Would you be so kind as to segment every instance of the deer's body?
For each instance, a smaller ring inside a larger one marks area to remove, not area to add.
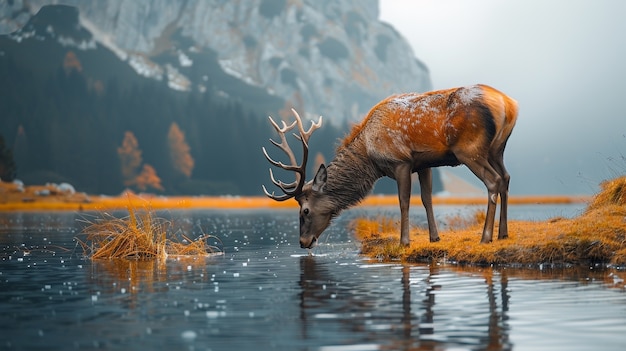
[[[310,247],[328,225],[331,219],[341,211],[357,203],[369,193],[377,179],[387,176],[397,181],[401,212],[401,243],[409,244],[409,226],[408,213],[411,190],[411,173],[418,172],[422,199],[426,211],[431,242],[439,239],[431,201],[432,185],[431,167],[466,165],[488,188],[488,206],[482,242],[490,242],[492,238],[497,197],[502,198],[498,239],[507,237],[507,208],[509,176],[503,164],[503,153],[517,117],[517,103],[503,93],[482,84],[467,87],[436,91],[420,94],[411,93],[392,96],[375,105],[360,124],[355,127],[338,148],[335,159],[326,167],[322,166],[311,183],[303,185],[301,192],[295,196],[301,206],[301,246]]]

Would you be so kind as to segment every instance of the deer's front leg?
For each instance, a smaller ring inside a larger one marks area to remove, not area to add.
[[[396,168],[395,177],[397,182],[401,216],[401,234],[400,238],[401,244],[408,246],[410,244],[409,225],[409,210],[411,191],[411,165],[401,165]]]
[[[422,202],[426,212],[429,231],[429,236],[430,242],[437,242],[440,240],[432,206],[432,171],[430,168],[418,170],[418,174],[420,185]]]

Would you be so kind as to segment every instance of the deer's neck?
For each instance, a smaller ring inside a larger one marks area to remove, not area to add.
[[[337,152],[335,159],[328,164],[328,177],[325,189],[327,193],[332,195],[333,202],[335,206],[337,214],[343,210],[357,204],[370,193],[375,183],[382,175],[368,157],[348,146],[349,147],[341,147]]]

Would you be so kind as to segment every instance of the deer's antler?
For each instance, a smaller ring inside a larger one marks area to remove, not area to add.
[[[288,171],[292,171],[296,172],[296,178],[294,182],[286,183],[276,180],[270,167],[270,176],[272,183],[280,188],[284,193],[284,195],[276,195],[268,192],[263,184],[263,190],[265,195],[277,201],[283,201],[294,197],[300,194],[305,183],[306,167],[308,159],[308,141],[312,133],[322,125],[322,118],[321,115],[317,123],[313,122],[307,131],[305,131],[299,114],[293,109],[292,110],[296,119],[294,122],[288,125],[284,120],[281,127],[269,116],[269,121],[280,136],[281,141],[277,142],[271,139],[270,142],[279,148],[288,156],[290,164],[285,164],[271,158],[264,147],[262,149],[267,160],[273,165]],[[301,141],[303,152],[302,164],[298,165],[296,158],[287,141],[285,133],[293,129],[297,124],[299,134],[293,133],[294,137]]]

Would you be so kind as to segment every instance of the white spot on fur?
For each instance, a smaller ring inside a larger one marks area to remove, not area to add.
[[[433,101],[440,96],[434,95],[426,95],[414,93],[407,93],[409,94],[404,94],[394,97],[391,101],[399,106],[402,110],[406,111],[410,114],[402,120],[407,124],[410,121],[419,123],[420,118],[433,114],[443,113],[433,102]]]
[[[459,101],[463,104],[469,104],[481,98],[483,91],[481,87],[476,85],[474,86],[473,86],[462,88],[457,91],[457,95],[459,99]]]

